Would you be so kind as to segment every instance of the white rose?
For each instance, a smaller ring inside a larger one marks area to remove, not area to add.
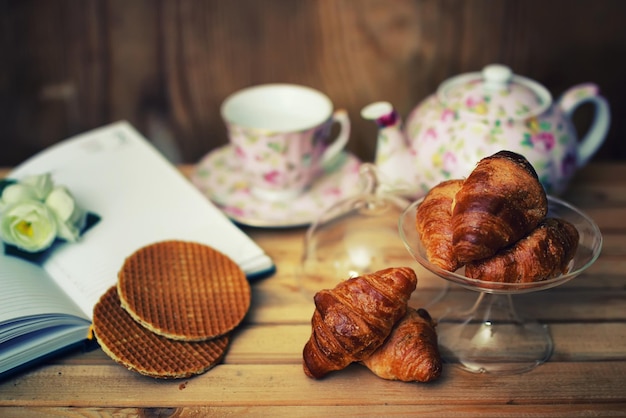
[[[86,216],[86,212],[81,209],[76,203],[74,198],[67,188],[61,186],[57,186],[49,193],[45,201],[46,205],[53,210],[57,219],[57,233],[59,237],[68,241],[77,241],[81,231],[85,224]]]
[[[6,208],[0,221],[0,237],[7,243],[29,252],[36,252],[45,249],[51,245],[57,234],[57,223],[55,213],[47,206],[43,203],[35,200],[24,200]]]

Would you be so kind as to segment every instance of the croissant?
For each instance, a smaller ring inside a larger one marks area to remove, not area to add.
[[[454,253],[462,264],[491,256],[501,249],[515,242],[532,231],[547,214],[547,197],[534,169],[524,156],[508,151],[501,151],[480,161],[465,181],[456,195],[452,215]]]
[[[303,350],[303,368],[306,375],[313,378],[321,378],[331,371],[343,369],[351,363],[359,361],[371,355],[387,338],[396,322],[406,313],[408,299],[416,287],[417,279],[414,271],[407,267],[386,269],[349,279],[340,283],[333,289],[322,290],[314,296],[315,310],[312,319],[312,333]]]
[[[436,379],[441,375],[442,367],[442,362],[438,347],[435,324],[426,310],[422,309],[416,310],[409,308],[404,318],[399,321],[384,344],[380,347],[369,357],[361,362],[378,376],[382,378],[391,380],[428,382]]]
[[[458,179],[443,182],[432,188],[418,207],[416,213],[416,225],[418,233],[426,251],[427,259],[432,263],[447,271],[455,271],[461,266],[454,252],[452,243],[453,233],[451,220],[452,214],[452,205],[456,194],[461,188],[463,181]]]
[[[492,257],[467,264],[465,268],[465,275],[470,278],[494,282],[525,283],[545,280],[566,273],[568,264],[574,256],[578,245],[579,234],[575,226],[563,219],[546,218],[536,229],[513,245]]]

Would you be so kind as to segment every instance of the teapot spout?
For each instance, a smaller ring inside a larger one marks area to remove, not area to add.
[[[369,104],[361,110],[361,115],[364,119],[375,121],[379,127],[383,128],[395,126],[399,120],[398,114],[394,108],[389,102],[384,101],[380,101]]]
[[[413,164],[415,157],[401,126],[402,122],[397,112],[391,104],[387,102],[375,102],[364,107],[361,112],[361,116],[365,119],[374,121],[379,128],[377,138],[377,142],[375,160],[375,164],[382,176],[382,181],[392,185],[398,185],[403,184],[402,188],[406,188],[406,183],[408,178],[412,178],[415,168]]]
[[[360,115],[365,119],[374,121],[379,128],[377,141],[376,158],[376,163],[382,163],[400,152],[407,152],[408,148],[408,143],[401,128],[402,122],[397,112],[392,105],[388,102],[381,101],[370,104],[363,108]]]

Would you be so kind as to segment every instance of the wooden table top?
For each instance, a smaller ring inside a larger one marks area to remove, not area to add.
[[[108,358],[100,349],[56,358],[41,366],[0,383],[0,416],[34,417],[39,415],[74,416],[100,415],[191,416],[245,414],[255,416],[328,416],[344,415],[375,416],[523,416],[624,416],[626,410],[626,163],[593,163],[579,172],[564,199],[581,208],[598,223],[604,238],[603,250],[597,261],[580,276],[556,288],[515,297],[518,304],[548,326],[554,342],[554,351],[549,361],[525,373],[508,375],[470,373],[452,364],[446,364],[439,380],[428,384],[388,381],[378,378],[363,366],[354,364],[321,380],[309,379],[302,371],[302,350],[311,333],[310,321],[314,308],[312,300],[300,293],[296,272],[302,252],[305,229],[243,229],[276,261],[276,274],[252,284],[252,304],[249,314],[233,336],[233,341],[222,363],[203,375],[188,379],[170,381],[156,380],[128,371]],[[410,305],[427,306],[433,316],[448,304],[471,304],[478,294],[454,285],[445,292],[446,283],[417,265],[407,254],[405,262],[416,269],[420,281]]]

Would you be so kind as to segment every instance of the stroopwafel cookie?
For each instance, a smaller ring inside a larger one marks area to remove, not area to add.
[[[138,250],[126,259],[118,275],[118,292],[122,306],[135,320],[151,331],[168,338],[185,341],[201,341],[213,338],[227,333],[236,327],[245,317],[251,302],[251,290],[245,274],[237,264],[224,254],[206,245],[183,241],[163,241],[149,245]]]
[[[212,340],[199,342],[188,342],[172,340],[155,334],[144,328],[138,323],[121,307],[116,286],[113,286],[102,296],[94,308],[93,325],[95,335],[103,351],[114,360],[129,369],[150,377],[169,379],[190,377],[205,372],[220,362],[224,355],[230,341],[230,336],[226,335]]]

